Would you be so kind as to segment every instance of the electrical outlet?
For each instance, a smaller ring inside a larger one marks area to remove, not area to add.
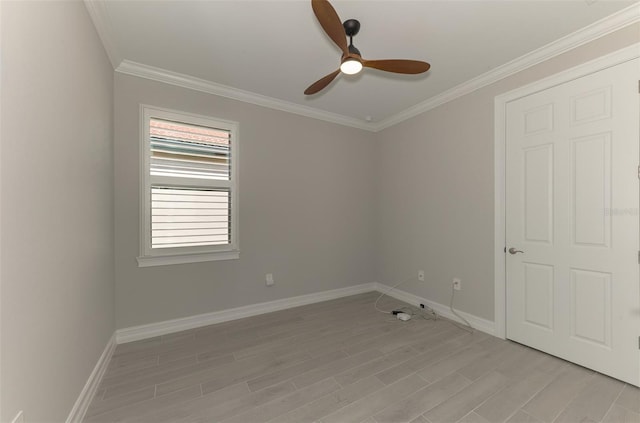
[[[24,419],[23,412],[22,410],[18,412],[18,413],[14,418],[11,423],[24,423]]]
[[[274,285],[274,281],[273,274],[269,273],[266,275],[265,282],[266,280],[266,286],[270,286]]]
[[[453,288],[458,291],[461,290],[461,279],[457,278],[454,278],[452,284],[453,282]]]
[[[419,270],[418,273],[418,280],[424,282],[425,280],[425,274],[424,270]]]

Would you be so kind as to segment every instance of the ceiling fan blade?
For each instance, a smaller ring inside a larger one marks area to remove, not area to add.
[[[425,72],[430,69],[430,64],[422,61],[395,59],[391,59],[389,60],[362,60],[363,66],[389,72],[405,74],[417,74]]]
[[[307,88],[304,92],[305,95],[311,95],[316,93],[320,91],[330,84],[340,72],[340,68],[334,72],[324,77],[317,81]]]
[[[348,54],[348,49],[345,31],[343,26],[337,13],[330,3],[326,0],[312,0],[312,8],[319,22],[326,33],[343,52],[344,54]]]

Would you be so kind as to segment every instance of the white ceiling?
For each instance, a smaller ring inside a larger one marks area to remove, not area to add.
[[[352,118],[379,122],[556,40],[574,32],[631,5],[636,1],[590,0],[429,1],[425,0],[331,1],[341,19],[357,18],[363,26],[353,41],[366,59],[403,58],[428,61],[433,67],[423,75],[399,75],[368,69],[355,76],[342,75],[320,94],[311,97],[303,95],[304,89],[313,82],[336,69],[339,65],[340,51],[323,32],[312,11],[310,0],[160,1],[110,1],[100,2],[103,22],[98,28],[112,57],[188,75],[230,87]]]

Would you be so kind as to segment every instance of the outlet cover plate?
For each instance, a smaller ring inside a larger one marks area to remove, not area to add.
[[[266,286],[270,286],[274,285],[274,281],[273,274],[271,273],[267,273],[265,279]]]
[[[460,291],[461,289],[461,279],[457,278],[454,278],[453,281],[453,285],[454,289]]]

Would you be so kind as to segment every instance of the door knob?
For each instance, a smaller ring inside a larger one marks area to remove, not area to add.
[[[515,249],[516,248],[510,247],[512,248],[509,248],[508,252],[513,255],[517,253],[524,253],[523,251]]]

